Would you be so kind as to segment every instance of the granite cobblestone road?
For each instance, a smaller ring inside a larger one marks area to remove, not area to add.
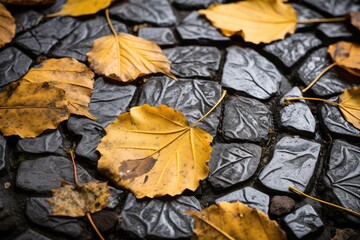
[[[0,138],[0,238],[21,240],[30,239],[97,239],[85,218],[49,217],[50,208],[44,197],[50,196],[50,189],[60,187],[60,180],[73,181],[72,165],[67,153],[68,148],[76,145],[79,181],[86,182],[93,179],[107,180],[95,171],[99,154],[95,149],[105,133],[104,128],[123,112],[134,106],[146,103],[153,105],[166,104],[183,112],[192,124],[218,101],[223,88],[230,92],[220,107],[197,126],[214,135],[213,150],[209,164],[210,174],[196,192],[185,192],[180,197],[138,200],[128,191],[112,188],[110,203],[106,209],[93,215],[94,220],[107,239],[190,239],[194,222],[184,212],[188,210],[199,210],[215,202],[239,200],[263,211],[278,220],[290,239],[331,239],[338,229],[350,228],[347,233],[360,240],[359,218],[299,197],[287,189],[292,184],[300,190],[360,212],[360,131],[347,122],[336,107],[326,104],[301,101],[282,107],[284,97],[302,96],[300,89],[310,83],[331,61],[326,51],[328,45],[341,40],[360,42],[360,33],[344,23],[298,25],[296,33],[283,40],[264,45],[245,44],[240,38],[230,38],[223,36],[196,10],[224,0],[128,0],[115,2],[110,8],[111,19],[117,31],[131,33],[160,44],[172,64],[172,71],[180,80],[175,81],[159,74],[145,77],[127,86],[97,76],[89,110],[99,121],[76,116],[61,124],[58,130],[46,133],[34,139]],[[45,15],[57,11],[63,0],[53,6],[33,9],[9,8],[17,22],[16,36],[13,42],[0,50],[0,87],[17,80],[33,66],[47,58],[72,57],[86,63],[86,55],[95,39],[111,33],[103,12],[93,16],[75,18],[71,17],[46,18]],[[291,3],[297,11],[299,19],[341,16],[347,13],[360,10],[360,0],[304,0]],[[311,90],[309,95],[335,100],[344,89],[360,85],[359,79],[338,67],[333,67]]]

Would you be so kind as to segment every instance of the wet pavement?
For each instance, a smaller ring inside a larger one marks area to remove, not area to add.
[[[178,82],[160,74],[144,77],[126,85],[97,76],[89,110],[99,120],[95,121],[83,117],[72,116],[55,131],[49,131],[34,139],[3,138],[0,134],[0,238],[21,240],[30,239],[97,239],[86,218],[49,217],[50,208],[45,198],[50,196],[50,189],[59,187],[62,179],[73,182],[73,171],[67,150],[75,145],[80,183],[95,179],[106,181],[95,169],[100,155],[95,149],[105,133],[104,128],[120,114],[133,106],[147,103],[153,105],[166,104],[184,113],[191,124],[204,114],[217,102],[224,88],[229,93],[219,108],[197,125],[214,136],[209,176],[195,192],[186,191],[180,196],[138,200],[127,190],[112,188],[109,207],[93,215],[94,221],[107,239],[188,239],[192,236],[193,220],[183,212],[190,210],[199,210],[219,201],[241,201],[261,210],[280,223],[290,239],[332,239],[337,229],[352,228],[353,239],[360,239],[360,218],[300,197],[288,190],[289,185],[312,195],[360,212],[360,131],[346,121],[337,107],[326,104],[301,101],[285,106],[280,105],[285,97],[303,96],[300,89],[310,83],[332,60],[326,51],[327,46],[340,40],[360,42],[360,33],[344,23],[298,25],[296,33],[283,40],[264,45],[245,44],[239,37],[229,38],[222,35],[202,16],[196,10],[224,0],[127,0],[113,4],[110,8],[110,15],[116,31],[131,33],[158,43],[172,64],[172,73],[178,77]],[[33,66],[48,58],[72,57],[87,64],[86,57],[94,39],[111,33],[102,11],[95,16],[74,18],[70,17],[45,18],[46,14],[56,11],[64,0],[53,6],[33,9],[9,8],[17,22],[17,34],[13,42],[0,49],[0,88],[19,79]],[[360,10],[360,0],[313,1],[306,0],[293,3],[300,19],[340,16],[349,12]],[[360,85],[360,79],[335,66],[309,91],[308,96],[337,100],[340,93],[347,88]]]

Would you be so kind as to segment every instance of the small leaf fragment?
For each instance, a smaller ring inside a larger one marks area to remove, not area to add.
[[[351,24],[359,30],[360,30],[360,11],[358,12],[354,12],[349,14],[350,16]]]
[[[360,76],[360,44],[353,43],[349,42],[341,41],[336,43],[329,46],[328,48],[328,52],[331,56],[334,62],[339,66],[343,68],[349,72],[357,76]]]
[[[183,114],[165,105],[153,107],[146,104],[141,106],[131,108],[129,112],[120,114],[117,119],[105,129],[107,134],[102,140],[97,149],[101,152],[101,157],[98,163],[98,171],[105,175],[113,182],[120,187],[124,187],[132,191],[137,198],[150,197],[150,198],[167,195],[173,196],[182,193],[186,188],[195,191],[199,185],[199,181],[204,179],[208,176],[209,170],[206,164],[210,159],[212,136],[208,133],[201,129],[189,126],[188,122]]]
[[[340,96],[339,102],[339,107],[346,120],[352,124],[352,125],[358,129],[360,129],[360,88],[358,87],[352,87],[354,88],[346,89]]]
[[[6,86],[0,94],[0,130],[4,136],[17,135],[23,138],[32,138],[37,136],[47,129],[55,129],[58,127],[59,123],[69,118],[70,113],[67,108],[68,102],[66,99],[64,90],[51,86],[47,83],[14,82]]]
[[[220,29],[224,36],[241,35],[245,41],[257,44],[262,43],[260,42],[266,43],[285,38],[286,34],[292,34],[295,30],[297,22],[297,16],[296,12],[290,4],[286,4],[281,0],[248,0],[234,3],[224,4],[215,4],[204,10],[199,10],[199,13],[204,14],[211,22],[214,26]]]
[[[106,8],[111,4],[111,0],[66,0],[68,1],[64,4],[62,9],[58,12],[48,15],[50,17],[58,16],[62,15],[79,16],[85,15],[94,14],[101,10]]]
[[[26,81],[34,83],[49,82],[50,85],[63,89],[69,102],[68,108],[71,113],[85,116],[91,119],[96,119],[91,114],[88,109],[92,92],[94,83],[93,79],[95,74],[85,65],[72,58],[62,58],[60,59],[49,59],[43,62],[38,66],[32,68],[22,79],[22,81]]]
[[[16,26],[15,21],[15,20],[9,11],[0,3],[0,47],[4,46],[7,43],[11,42],[11,41],[15,35]]]
[[[120,33],[115,36],[110,35],[99,38],[95,40],[92,49],[87,54],[88,60],[93,70],[97,73],[118,81],[126,82],[134,80],[138,77],[153,73],[163,73],[174,79],[177,79],[170,71],[170,63],[157,44],[139,37],[124,33]]]
[[[195,230],[196,235],[195,239],[205,239],[203,240],[212,239],[222,239],[226,240],[230,239],[237,240],[244,239],[255,240],[259,239],[264,240],[285,240],[286,236],[285,232],[281,230],[276,222],[269,219],[268,215],[257,209],[251,208],[240,202],[235,202],[231,203],[225,202],[220,202],[219,205],[213,205],[199,212],[193,211],[186,212],[195,219]]]
[[[107,187],[107,182],[102,182],[92,181],[87,183],[83,184],[78,187],[70,184],[66,184],[62,187],[58,189],[52,189],[53,197],[48,199],[47,200],[51,206],[52,210],[51,215],[54,216],[58,216],[79,217],[84,216],[88,213],[94,213],[99,211],[108,206],[108,197],[111,195]]]

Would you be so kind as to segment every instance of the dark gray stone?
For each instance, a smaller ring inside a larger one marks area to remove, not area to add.
[[[241,182],[245,181],[251,177],[255,172],[259,164],[261,155],[261,147],[254,144],[246,143],[240,144],[234,143],[229,144],[215,144],[212,151],[210,160],[208,165],[210,169],[208,180],[213,187],[219,189],[225,188]]]
[[[32,138],[28,138],[20,139],[18,142],[16,147],[17,151],[37,154],[42,153],[50,153],[62,155],[66,156],[67,155],[67,151],[65,149],[63,142],[63,138],[59,130],[50,133],[46,133],[39,136],[40,137]]]
[[[222,86],[240,91],[253,97],[264,100],[269,98],[278,92],[280,83],[283,78],[275,66],[265,58],[250,48],[242,48],[235,46],[227,48],[227,55],[221,82]]]
[[[298,20],[315,19],[324,18],[322,15],[304,6],[299,4],[294,3],[292,4],[291,4],[296,11]],[[308,27],[316,25],[314,24],[298,24],[296,25],[297,29],[305,28]]]
[[[318,215],[311,205],[307,204],[306,204],[284,218],[284,221],[287,226],[298,239],[300,239],[313,233],[319,230],[323,227],[323,223]]]
[[[261,142],[267,138],[269,130],[272,125],[272,118],[270,110],[262,103],[254,99],[243,97],[231,97],[225,101],[224,114],[222,122],[222,133],[224,137],[228,140],[243,140],[255,142]]]
[[[325,96],[343,92],[345,88],[350,88],[353,86],[360,86],[360,84],[356,77],[344,70],[339,67],[334,67],[326,72],[315,85],[313,85],[309,91],[313,91],[316,95],[321,96]],[[320,48],[312,53],[304,62],[298,70],[297,73],[298,77],[305,85],[309,85],[323,70],[333,62],[330,57],[327,53],[327,48]]]
[[[176,81],[164,76],[160,77],[154,77],[145,83],[138,102],[138,106],[146,103],[152,106],[157,106],[161,104],[165,104],[183,113],[191,124],[200,118],[210,110],[217,102],[220,98],[221,94],[221,87],[217,82],[202,80],[186,80],[180,79]],[[197,124],[196,126],[205,130],[214,136],[216,133],[222,108],[219,106],[206,118]]]
[[[295,202],[292,198],[285,196],[274,196],[271,200],[270,209],[270,213],[274,215],[278,216],[289,213],[293,210],[295,206]]]
[[[302,191],[306,191],[310,184],[310,181],[314,173],[320,151],[321,144],[295,137],[285,136],[277,142],[271,162],[266,165],[258,177],[261,183],[270,189],[281,192],[288,193],[292,192],[288,189],[291,185]]]
[[[10,212],[7,210],[2,208],[0,211],[0,233],[4,234],[4,232],[9,232],[15,229],[17,224],[17,219],[12,212]]]
[[[305,101],[301,100],[302,101],[293,101],[288,105],[283,107],[280,111],[280,115],[281,125],[286,128],[297,133],[310,134],[315,134],[316,123],[315,119],[310,109]],[[291,91],[284,95],[282,99],[280,100],[280,104],[283,104],[285,98],[296,97],[303,97],[301,92],[298,87],[294,87]]]
[[[86,61],[86,53],[90,51],[92,47],[94,40],[101,37],[112,34],[112,33],[105,18],[102,16],[96,16],[95,18],[88,20],[84,22],[69,35],[58,43],[54,50],[50,54],[55,57],[72,57],[84,62]],[[117,32],[127,32],[127,28],[124,24],[114,20],[112,20],[112,24]]]
[[[206,8],[213,4],[218,3],[222,3],[226,1],[224,0],[173,0],[173,2],[177,8],[178,7],[184,9],[193,9]]]
[[[346,136],[356,137],[360,137],[360,130],[356,128],[344,118],[341,112],[338,107],[330,104],[324,103],[322,107],[321,108],[321,113],[322,121],[325,126],[327,130],[334,134],[338,134]],[[338,97],[334,97],[329,99],[330,100],[337,102],[338,101]]]
[[[5,161],[6,145],[6,140],[0,133],[0,172],[4,170],[5,168]]]
[[[47,237],[36,232],[31,229],[29,229],[23,233],[15,238],[14,240],[49,240],[51,239]]]
[[[137,87],[129,85],[127,86],[122,86],[113,82],[104,80],[102,77],[95,80],[94,89],[89,108],[92,115],[96,117],[98,121],[94,121],[86,118],[75,116],[71,116],[68,121],[67,126],[70,131],[75,134],[81,136],[81,139],[76,149],[76,154],[94,161],[98,160],[100,156],[96,149],[102,138],[105,134],[104,128],[109,124],[116,119],[119,114],[126,111],[132,99]]]
[[[217,70],[219,69],[221,57],[221,54],[218,48],[214,47],[190,46],[184,47],[177,47],[163,50],[168,59],[171,63],[171,72],[175,75],[181,77],[207,77],[214,78]]]
[[[123,190],[111,187],[112,186],[108,186],[109,191],[111,195],[108,198],[109,205],[108,203],[107,208],[114,210],[118,205],[122,199],[124,197],[125,193]]]
[[[43,18],[44,17],[43,14],[37,12],[32,10],[28,10],[24,11],[22,10],[18,12],[15,12],[13,15],[14,19],[15,17],[16,27],[16,32],[17,34],[21,32],[25,31],[39,24],[39,23]]]
[[[170,28],[140,28],[138,35],[140,37],[154,42],[161,46],[173,46],[176,42],[176,40],[174,34]]]
[[[296,33],[282,40],[266,45],[264,48],[265,51],[270,53],[277,57],[279,61],[281,61],[285,66],[289,68],[293,65],[304,56],[310,50],[316,47],[321,45],[321,40],[316,37],[313,33]]]
[[[334,140],[332,147],[329,161],[326,174],[324,180],[331,192],[335,195],[339,202],[341,206],[342,206],[357,212],[360,212],[360,147],[353,145],[341,140]],[[360,219],[353,216],[355,222],[360,223]]]
[[[26,214],[30,221],[34,223],[43,227],[47,228],[53,232],[63,234],[73,239],[91,239],[91,232],[87,226],[88,223],[83,221],[82,218],[59,217],[49,216],[51,212],[51,208],[49,204],[45,198],[37,198],[33,197],[27,199],[26,206]]]
[[[243,203],[248,205],[249,207],[256,208],[268,214],[269,204],[269,197],[268,195],[253,188],[249,187],[245,187],[245,188],[238,190],[235,191],[225,195],[215,200],[215,203],[218,204],[223,201],[228,202],[234,202],[239,201]]]
[[[63,8],[63,6],[67,0],[56,0],[56,2],[55,3],[48,6],[45,6],[40,9],[42,14],[46,15],[58,12]]]
[[[91,214],[93,220],[100,232],[107,232],[113,229],[117,223],[119,219],[119,215],[116,212],[112,211],[102,210],[102,211]]]
[[[167,201],[167,200],[156,199],[148,200],[138,200],[131,194],[129,194],[124,205],[124,207],[121,212],[121,216],[123,220],[120,225],[121,229],[134,235],[138,238],[172,239],[185,238],[190,238],[193,234],[193,230],[194,220],[184,212],[191,210],[200,211],[201,207],[199,201],[194,197],[190,196],[180,196]]]
[[[180,35],[182,39],[186,41],[191,40],[199,40],[222,41],[229,41],[229,38],[221,34],[219,30],[212,26],[210,22],[203,16],[196,11],[190,13],[186,18],[181,21],[180,25],[176,28]]]
[[[24,161],[19,165],[18,172],[16,178],[16,186],[24,190],[25,190],[37,193],[50,193],[53,188],[61,188],[61,181],[64,180],[71,183],[74,183],[73,167],[70,159],[58,156],[49,156],[34,160],[30,160]],[[78,178],[80,183],[84,183],[93,180],[93,179],[81,166],[77,165],[77,172]]]
[[[47,21],[33,29],[24,33],[15,39],[14,43],[30,51],[36,55],[46,54],[51,48],[63,38],[69,34],[76,28],[81,24],[75,18],[69,17],[56,17]]]
[[[344,15],[351,12],[359,11],[360,9],[360,1],[358,0],[330,0],[332,1],[326,0],[315,0],[317,1],[309,0],[305,0],[305,2],[316,7],[321,10],[333,15],[338,16]]]
[[[12,47],[10,47],[0,51],[0,87],[4,86],[19,79],[23,76],[28,72],[29,68],[33,61],[26,55],[21,51],[16,48]]]
[[[150,0],[152,1],[144,0],[129,0],[127,1],[121,1],[110,8],[110,14],[117,17],[121,18],[121,19],[138,23],[148,23],[160,26],[173,26],[176,22],[176,18],[172,10],[170,3],[166,0]]]
[[[318,26],[318,29],[329,38],[348,38],[353,36],[352,32],[348,30],[347,25],[344,23],[323,23]]]

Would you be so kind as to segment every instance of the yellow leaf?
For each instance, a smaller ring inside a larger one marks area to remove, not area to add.
[[[93,89],[93,83],[94,73],[85,65],[72,58],[64,58],[60,59],[49,59],[43,62],[38,66],[31,69],[22,79],[22,81],[26,81],[34,83],[49,82],[50,85],[55,86],[64,90],[69,104],[68,108],[71,113],[86,116],[92,119],[96,119],[89,113],[88,107]]]
[[[230,203],[226,202],[220,202],[219,205],[213,205],[199,212],[193,211],[186,212],[195,219],[195,227],[194,231],[198,237],[194,239],[202,239],[206,240],[210,239],[215,240],[273,240],[279,240],[286,239],[286,235],[279,227],[275,221],[271,221],[266,214],[259,210],[251,208],[246,205],[239,202]]]
[[[170,73],[170,64],[166,57],[159,46],[152,42],[139,37],[123,33],[105,36],[95,40],[91,51],[87,53],[88,60],[93,70],[97,73],[118,81],[126,82],[134,80],[138,77],[153,73],[157,73],[160,72],[165,74],[172,78],[176,79],[174,75]]]
[[[355,75],[360,76],[360,45],[358,44],[353,43],[349,42],[341,41],[340,42],[333,44],[328,47],[328,52],[331,56],[333,60],[335,63],[349,72]]]
[[[338,105],[342,113],[347,121],[353,124],[353,126],[357,128],[358,129],[360,129],[360,88],[358,87],[352,87],[354,88],[346,89],[340,96],[340,102]]]
[[[160,105],[158,108],[146,105],[131,108],[129,112],[121,114],[117,119],[105,129],[107,134],[102,140],[97,149],[101,152],[101,157],[98,163],[98,171],[105,175],[118,186],[126,188],[133,192],[137,198],[163,196],[167,194],[173,196],[182,193],[185,189],[196,190],[199,185],[199,180],[205,179],[208,175],[209,170],[206,164],[210,158],[212,136],[203,130],[189,125],[185,117],[182,113],[171,108],[165,105]]]
[[[99,211],[108,206],[108,197],[111,195],[108,190],[106,182],[99,182],[93,181],[80,185],[78,188],[70,184],[66,184],[62,188],[56,189],[52,189],[53,197],[48,199],[47,199],[52,209],[51,216],[58,216],[79,217],[84,216],[88,213],[94,213]]]
[[[360,12],[354,12],[349,14],[350,16],[351,24],[359,30],[360,30]]]
[[[248,0],[234,3],[224,4],[215,4],[204,10],[199,10],[199,13],[204,14],[212,23],[216,27],[220,29],[225,36],[231,36],[237,34],[242,36],[245,41],[257,44],[262,42],[267,43],[284,38],[288,33],[292,34],[295,30],[297,22],[297,16],[296,12],[290,4],[283,3],[283,0]]]
[[[15,35],[15,31],[16,27],[15,20],[9,11],[0,3],[0,47],[4,46],[7,43],[11,42],[11,41]]]
[[[80,16],[85,15],[94,14],[101,10],[106,8],[110,5],[111,1],[112,0],[67,0],[63,7],[59,12],[53,14],[47,15],[51,17],[61,15]]]
[[[49,85],[48,83],[39,83],[15,82],[6,86],[0,94],[0,129],[4,136],[17,135],[23,138],[30,138],[38,136],[46,129],[56,129],[59,123],[64,120],[68,119],[70,114],[67,108],[68,101],[65,98],[65,94],[63,90]]]

